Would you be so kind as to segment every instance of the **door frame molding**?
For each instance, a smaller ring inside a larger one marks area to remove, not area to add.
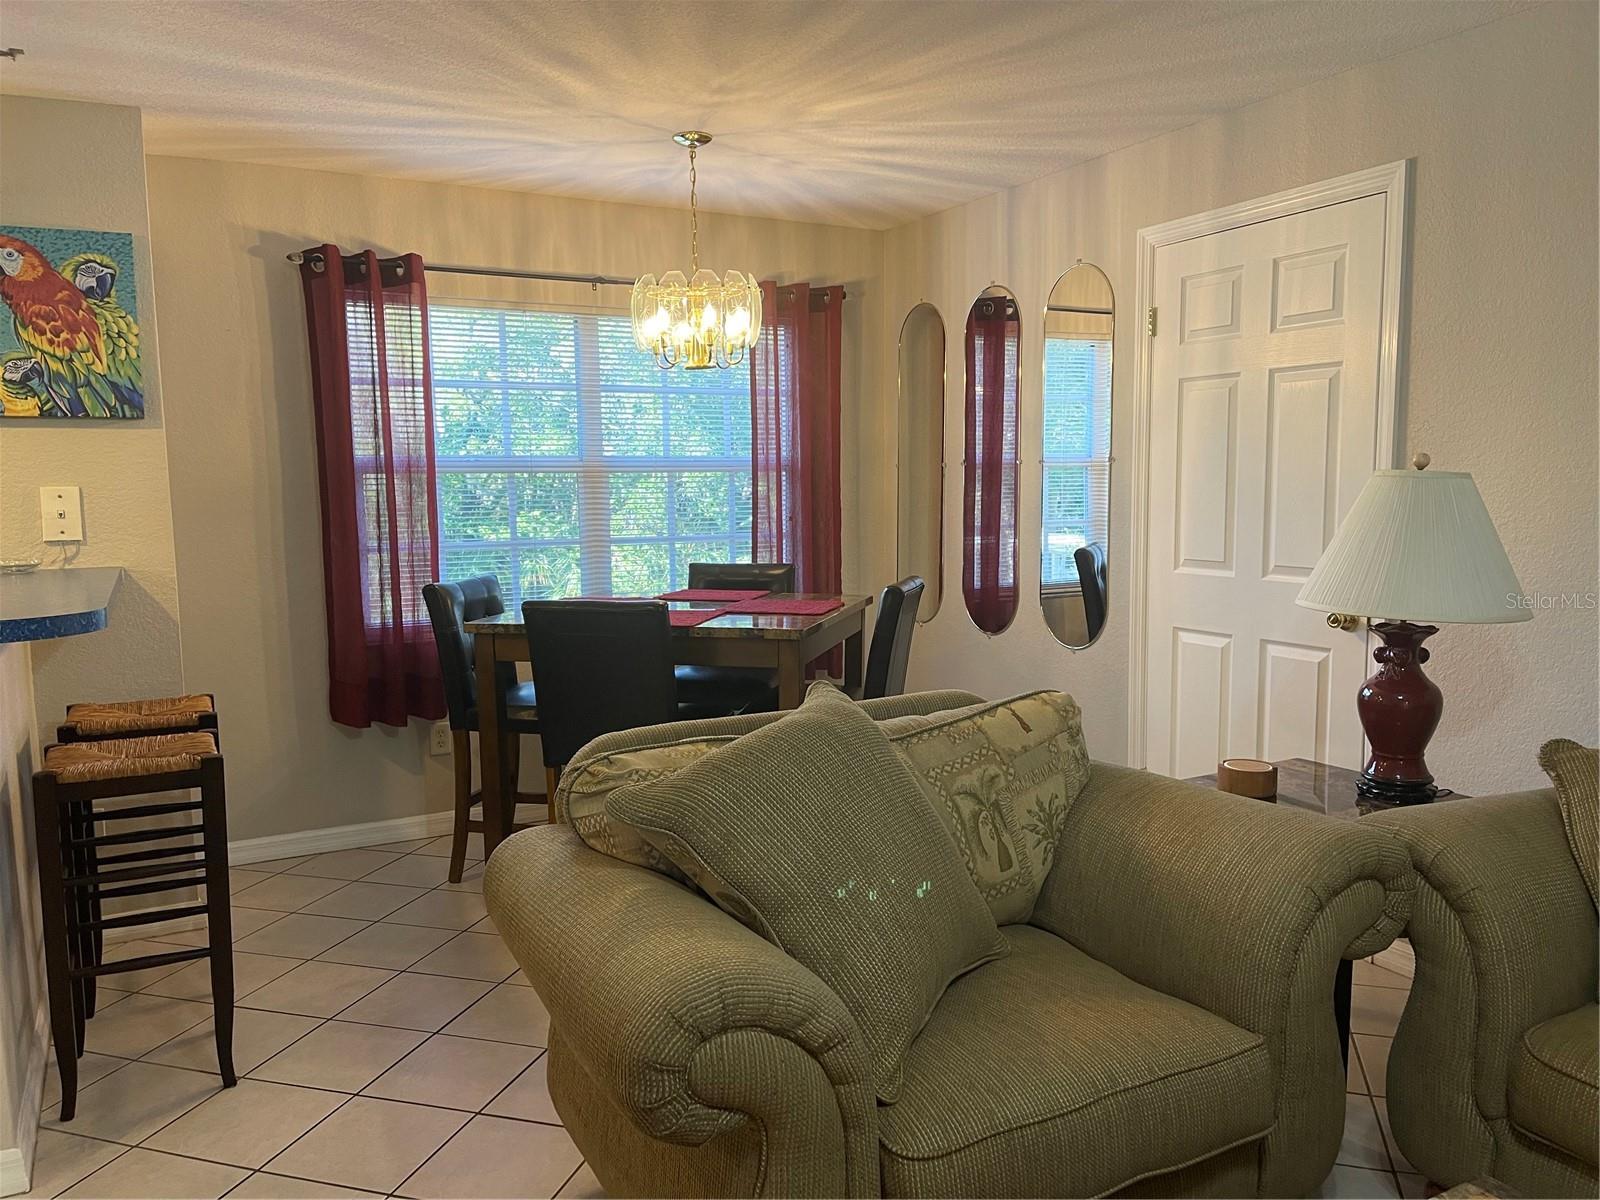
[[[1155,293],[1155,254],[1161,247],[1257,223],[1375,195],[1386,196],[1383,280],[1378,348],[1376,468],[1395,465],[1401,442],[1403,332],[1407,315],[1411,179],[1414,159],[1405,159],[1140,229],[1137,234],[1137,266],[1134,314],[1141,330],[1135,365],[1135,405],[1132,455],[1131,574],[1129,589],[1129,715],[1128,764],[1145,767],[1148,646],[1148,539],[1152,393],[1152,339],[1145,319]]]

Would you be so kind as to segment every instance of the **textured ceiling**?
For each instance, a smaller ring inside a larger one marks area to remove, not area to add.
[[[702,199],[707,209],[886,228],[1502,16],[1521,5],[1480,0],[1047,0],[397,0],[156,2],[152,0],[6,0],[0,7],[0,44],[25,48],[22,60],[0,64],[0,91],[135,105],[144,109],[147,150],[157,153],[448,181],[653,204],[684,204],[685,164],[669,133],[695,126],[718,136],[702,157]]]

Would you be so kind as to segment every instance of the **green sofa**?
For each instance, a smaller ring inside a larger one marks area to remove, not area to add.
[[[1067,815],[1058,853],[1028,924],[1001,927],[1011,952],[953,980],[907,1053],[898,1102],[879,1104],[862,1033],[840,998],[782,950],[669,876],[591,850],[568,824],[536,828],[507,839],[489,861],[484,890],[495,923],[551,1013],[548,1083],[557,1110],[603,1186],[614,1196],[1062,1196],[1119,1195],[1294,1196],[1316,1192],[1334,1161],[1342,1137],[1345,1086],[1331,997],[1339,958],[1369,955],[1390,943],[1407,918],[1413,873],[1403,847],[1378,829],[1315,817],[1120,767],[1097,763]],[[629,731],[597,740],[582,758],[680,738],[747,733],[776,714]],[[876,720],[977,702],[965,693],[929,693],[864,703]]]
[[[1488,1175],[1529,1196],[1597,1196],[1597,1064],[1600,1060],[1600,1014],[1597,1010],[1597,912],[1566,833],[1556,791],[1548,790],[1443,802],[1373,816],[1362,821],[1398,832],[1408,846],[1419,878],[1408,931],[1417,959],[1414,983],[1388,1059],[1388,1109],[1398,1146],[1418,1170],[1444,1187]]]

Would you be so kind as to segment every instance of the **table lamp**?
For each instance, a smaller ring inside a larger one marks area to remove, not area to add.
[[[1444,623],[1500,623],[1530,620],[1531,609],[1517,602],[1522,590],[1470,473],[1427,471],[1429,456],[1418,454],[1411,470],[1379,470],[1369,479],[1299,593],[1297,604],[1329,612],[1329,624],[1344,627],[1365,616],[1384,644],[1373,652],[1379,667],[1358,692],[1357,711],[1371,749],[1357,792],[1364,799],[1392,805],[1429,802],[1437,793],[1423,753],[1443,714],[1443,694],[1421,669],[1431,656],[1422,643]]]

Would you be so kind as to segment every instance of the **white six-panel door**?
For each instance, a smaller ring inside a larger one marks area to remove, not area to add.
[[[1159,247],[1153,264],[1157,331],[1150,345],[1149,492],[1146,552],[1145,761],[1149,769],[1179,777],[1210,773],[1222,756],[1309,757],[1357,769],[1364,755],[1354,696],[1369,670],[1365,633],[1330,629],[1324,615],[1295,605],[1299,589],[1377,462],[1380,328],[1384,300],[1385,196],[1374,195]]]

